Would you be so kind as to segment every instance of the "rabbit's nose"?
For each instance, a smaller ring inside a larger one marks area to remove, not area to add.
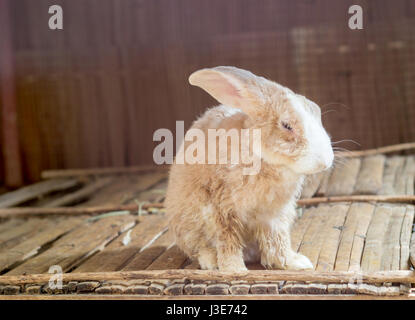
[[[319,165],[318,165],[320,170],[325,170],[329,169],[332,165],[334,156],[333,154],[327,154],[329,155],[320,156],[318,161]]]

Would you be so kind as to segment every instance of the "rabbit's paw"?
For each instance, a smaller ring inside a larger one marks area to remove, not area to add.
[[[287,259],[285,265],[285,269],[296,270],[301,270],[314,269],[313,265],[309,259],[305,256],[301,254],[293,252]]]
[[[236,256],[234,257],[227,257],[227,259],[226,260],[218,261],[220,271],[240,272],[248,271],[246,270],[248,270],[245,265],[244,260],[243,262],[242,256]]]
[[[243,272],[248,270],[245,265],[225,265],[227,266],[222,266],[220,269],[220,271],[239,272]]]
[[[198,261],[201,269],[206,270],[211,270],[218,269],[217,261],[217,257],[216,250],[212,249],[202,249],[199,254]]]

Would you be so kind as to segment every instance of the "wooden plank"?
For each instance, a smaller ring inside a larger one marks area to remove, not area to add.
[[[386,157],[383,155],[377,155],[373,156],[370,156],[363,158],[360,170],[357,179],[354,191],[355,194],[377,194],[382,187],[384,169]]]
[[[364,246],[367,230],[373,214],[375,206],[368,203],[353,203],[348,213],[341,236],[334,269],[336,271],[346,271],[351,270],[356,271],[360,270],[360,261]]]
[[[398,269],[405,270],[409,270],[410,266],[410,260],[411,238],[411,234],[413,229],[414,221],[414,206],[406,206],[406,210],[404,219],[402,225],[400,239],[400,246],[401,250],[400,255],[400,268]]]
[[[152,270],[163,270],[176,269],[180,269],[188,258],[186,254],[185,254],[178,246],[174,245],[168,249],[145,269]]]
[[[345,219],[349,210],[350,206],[349,204],[340,204],[332,206],[330,210],[330,215],[328,223],[328,228],[325,232],[326,232],[325,240],[320,251],[316,268],[317,271],[331,271],[333,270],[339,246],[340,236],[344,227]],[[322,229],[321,232],[324,232]]]
[[[68,189],[75,186],[79,184],[78,179],[54,179],[50,180],[44,181],[27,186],[11,192],[6,193],[0,196],[0,208],[6,208],[18,205],[27,201],[44,195],[54,191],[58,191]]]
[[[397,206],[392,208],[392,211],[384,240],[382,245],[383,247],[383,251],[380,270],[400,270],[400,259],[401,247],[400,242],[402,225],[405,217],[406,210],[406,206]]]
[[[328,183],[327,190],[327,196],[345,195],[349,195],[353,193],[354,188],[358,174],[360,169],[361,159],[359,158],[351,158],[346,161],[344,165],[341,165],[334,168],[331,176]]]
[[[148,189],[155,185],[162,180],[166,178],[166,172],[157,172],[140,176],[123,176],[118,178],[108,187],[103,189],[93,198],[86,202],[81,205],[84,206],[89,206],[109,204],[111,203],[124,204],[136,198],[140,192]]]
[[[42,246],[54,240],[72,229],[83,221],[86,217],[72,217],[67,219],[62,219],[55,224],[47,228],[23,242],[9,249],[0,251],[0,272],[11,267],[15,264],[26,260],[38,253]]]
[[[397,176],[399,171],[402,170],[405,161],[405,157],[399,156],[394,156],[386,159],[386,160],[383,179],[383,184],[378,194],[385,195],[389,195],[396,194],[395,189],[395,185]]]
[[[150,202],[154,203],[158,202],[162,202],[165,196],[167,187],[167,181],[161,181],[153,187],[150,188],[138,194],[137,198],[135,200],[139,201],[140,202]]]
[[[5,221],[3,221],[0,225],[0,234],[2,234],[4,232],[16,227],[21,224],[25,222],[25,220],[23,219],[9,219]]]
[[[141,270],[145,269],[162,254],[169,248],[174,244],[174,238],[172,232],[166,232],[150,245],[142,250],[137,254],[129,261],[127,265],[122,268],[123,271],[128,271]]]
[[[84,259],[101,250],[111,241],[115,238],[122,232],[132,227],[135,223],[135,218],[131,216],[114,216],[101,219],[95,222],[83,224],[71,232],[67,234],[55,242],[52,247],[42,253],[18,266],[6,274],[15,275],[41,273],[47,272],[52,265],[59,265],[65,271],[69,270],[74,267]]]
[[[364,249],[362,258],[361,267],[363,271],[377,271],[381,270],[381,262],[383,253],[383,245],[384,239],[386,235],[387,229],[391,216],[392,207],[387,205],[378,205],[375,210],[372,220],[370,224],[367,232],[366,241]]]
[[[326,173],[325,171],[312,175],[307,176],[306,179],[301,195],[301,198],[309,198],[313,197],[316,193]]]
[[[125,204],[135,202],[151,201],[157,202],[161,199],[164,199],[166,191],[167,185],[167,172],[157,172],[150,174],[141,176],[136,185],[135,184],[130,193],[122,203]],[[146,192],[146,191],[151,192],[156,197],[151,199],[143,200],[141,197],[142,194]]]
[[[120,176],[115,178],[113,182],[107,187],[103,188],[92,197],[88,200],[79,205],[79,207],[90,207],[99,205],[120,204],[124,201],[126,194],[130,192],[133,183],[137,180],[137,176]]]
[[[88,184],[82,188],[78,190],[58,198],[43,205],[43,207],[57,207],[69,205],[75,203],[88,197],[92,195],[96,192],[108,185],[113,181],[114,177],[107,177],[101,178],[95,181]]]
[[[104,250],[95,255],[75,269],[75,272],[91,272],[114,271],[120,270],[135,254],[140,252],[142,248],[150,244],[160,236],[167,225],[167,220],[165,216],[160,214],[161,215],[151,215],[141,216],[138,223],[135,227],[128,231],[109,244]]]
[[[8,249],[16,245],[29,239],[34,235],[39,232],[47,228],[56,224],[56,219],[46,219],[35,218],[28,220],[23,223],[0,234],[0,250]]]

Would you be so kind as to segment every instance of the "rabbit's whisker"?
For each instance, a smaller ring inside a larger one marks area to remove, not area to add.
[[[359,146],[360,146],[362,145],[354,140],[350,139],[343,139],[345,140],[336,141],[332,142],[332,146],[333,145],[345,142],[350,142],[355,144]]]

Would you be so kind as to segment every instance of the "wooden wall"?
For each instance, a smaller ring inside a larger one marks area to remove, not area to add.
[[[188,75],[199,68],[220,65],[235,65],[275,80],[316,101],[325,111],[335,110],[324,115],[324,122],[334,140],[351,139],[358,141],[365,148],[415,140],[415,32],[415,2],[411,0],[375,0],[369,1],[321,0],[85,0],[12,0],[10,4],[16,63],[17,104],[22,158],[25,178],[29,181],[37,180],[42,169],[57,168],[135,165],[152,163],[153,142],[152,135],[157,128],[174,128],[176,120],[184,120],[186,128],[208,106],[216,103],[213,99],[187,82]],[[64,13],[64,31],[48,30],[48,6],[60,3]],[[359,3],[364,9],[364,30],[348,29],[348,6]],[[359,148],[345,144],[349,148]]]

